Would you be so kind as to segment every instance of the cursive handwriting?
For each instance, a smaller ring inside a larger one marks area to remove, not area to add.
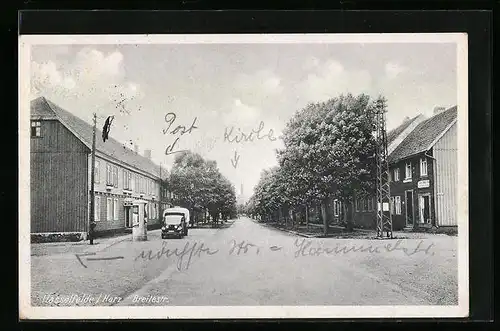
[[[169,133],[171,134],[175,134],[179,133],[182,135],[192,133],[193,130],[199,128],[195,125],[198,117],[195,117],[190,127],[186,129],[186,126],[182,125],[178,125],[176,128],[169,132],[170,129],[177,117],[175,113],[170,112],[165,115],[165,121],[169,124],[167,128],[168,129],[163,129],[163,133],[165,134]]]
[[[191,125],[188,129],[185,125],[179,125],[171,131],[170,130],[177,117],[175,113],[170,112],[165,115],[165,122],[169,123],[167,129],[163,129],[163,134],[179,134],[172,144],[168,145],[165,151],[165,155],[170,155],[176,153],[183,152],[186,150],[174,150],[177,143],[182,135],[187,134],[191,134],[193,130],[198,128],[196,125],[197,117],[195,117]]]
[[[432,243],[427,247],[423,248],[422,246],[424,241],[422,240],[419,242],[416,248],[411,249],[401,246],[402,240],[398,240],[393,246],[390,242],[382,246],[376,246],[370,245],[366,246],[362,245],[350,245],[352,246],[338,244],[334,247],[318,247],[313,246],[313,242],[311,240],[301,239],[303,240],[295,239],[295,246],[296,250],[294,256],[296,257],[329,255],[338,254],[346,254],[350,252],[365,252],[374,253],[391,252],[396,250],[403,251],[408,256],[410,256],[420,252],[425,252],[425,254],[431,254],[430,250],[434,244]]]
[[[224,133],[224,142],[233,143],[252,142],[256,139],[261,140],[266,138],[272,141],[278,140],[274,135],[274,129],[269,129],[268,133],[261,136],[261,133],[264,128],[264,121],[260,121],[258,129],[253,129],[248,133],[243,133],[239,127],[237,133],[233,135],[234,125],[229,128],[226,127]]]
[[[218,249],[212,250],[204,245],[204,243],[193,243],[187,242],[180,251],[179,248],[171,249],[167,248],[165,241],[161,249],[155,252],[149,250],[146,254],[146,251],[142,251],[135,259],[135,261],[141,258],[144,260],[151,260],[155,259],[158,260],[163,257],[167,257],[168,258],[174,256],[177,258],[177,268],[179,271],[183,269],[186,270],[190,267],[193,257],[201,258],[202,254],[213,255],[218,253],[220,251]]]
[[[256,254],[259,254],[260,250],[255,244],[248,242],[244,241],[237,242],[234,238],[231,242],[232,247],[229,252],[229,255],[233,255],[233,254],[237,255],[249,253],[248,252],[251,247],[254,247],[256,251]]]

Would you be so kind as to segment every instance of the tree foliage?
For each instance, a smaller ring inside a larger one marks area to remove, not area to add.
[[[208,211],[214,220],[218,220],[220,215],[224,218],[234,218],[236,215],[236,198],[235,189],[231,182],[221,174],[215,161],[208,160],[204,160],[199,154],[187,151],[180,154],[176,157],[171,171],[169,183],[171,191],[175,193],[176,197],[174,203],[187,208],[192,209],[196,207],[204,209]]]
[[[297,207],[320,203],[330,196],[334,196],[342,201],[350,203],[354,195],[362,196],[374,193],[376,172],[375,153],[376,143],[374,132],[376,128],[375,108],[384,102],[383,97],[373,101],[368,95],[363,94],[356,96],[348,94],[319,103],[313,103],[296,112],[287,124],[282,135],[284,147],[277,151],[278,167],[263,172],[251,201],[253,210],[259,213],[268,213],[280,206]]]

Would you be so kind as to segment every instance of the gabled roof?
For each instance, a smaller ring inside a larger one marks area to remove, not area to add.
[[[433,116],[417,125],[417,126],[389,156],[389,162],[395,162],[428,150],[435,144],[438,138],[448,130],[457,119],[457,107],[454,106]]]
[[[40,97],[31,101],[31,116],[42,119],[51,119],[58,120],[80,140],[84,144],[90,149],[92,145],[92,138],[93,128],[90,124],[60,107],[44,97]],[[96,135],[96,151],[101,153],[108,157],[113,161],[118,161],[148,174],[159,179],[160,173],[160,167],[147,158],[131,150],[110,136],[105,143],[102,139],[102,132],[97,126]],[[163,177],[166,175],[167,171],[163,166],[161,172]]]
[[[408,118],[404,120],[402,124],[388,132],[387,135],[387,142],[388,146],[390,144],[406,129],[418,118],[423,115],[418,115],[412,118]]]

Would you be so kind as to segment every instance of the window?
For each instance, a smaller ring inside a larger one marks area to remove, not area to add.
[[[101,203],[101,198],[98,196],[96,196],[94,201],[94,221],[96,222],[100,221],[100,217]]]
[[[95,160],[94,171],[94,183],[99,183],[100,181],[100,164],[98,160]]]
[[[113,206],[112,205],[112,200],[111,198],[107,198],[107,214],[107,221],[111,221],[112,219]]]
[[[118,168],[115,166],[113,166],[113,186],[118,187]]]
[[[123,178],[122,176],[123,184],[123,189],[127,189],[129,188],[128,185],[128,175],[126,170],[123,170]]]
[[[395,215],[393,214],[395,214],[394,197],[391,197],[390,200],[390,210],[391,214]]]
[[[334,216],[339,216],[340,214],[340,200],[339,202],[336,198],[334,201]]]
[[[145,178],[141,177],[139,178],[140,184],[140,193],[145,193]]]
[[[31,121],[31,137],[41,137],[41,122],[39,121]]]
[[[355,201],[355,209],[358,213],[360,211],[360,207],[361,203],[360,205],[360,201],[361,200],[357,199]]]
[[[368,201],[368,211],[373,211],[373,198],[369,198]]]
[[[399,181],[400,170],[401,169],[398,168],[394,169],[394,181]]]
[[[108,185],[112,185],[112,168],[110,164],[106,164],[106,184]]]
[[[420,175],[423,176],[427,176],[427,160],[426,158],[422,158],[420,161]]]
[[[118,199],[114,199],[113,202],[113,220],[118,220]]]
[[[136,178],[135,173],[133,176],[132,173],[129,173],[129,174],[131,178],[131,190],[133,191],[135,190],[135,186]]]
[[[397,215],[401,215],[401,197],[399,196],[395,196],[395,214]]]
[[[406,163],[405,172],[405,179],[411,179],[412,177],[412,170],[411,163]]]

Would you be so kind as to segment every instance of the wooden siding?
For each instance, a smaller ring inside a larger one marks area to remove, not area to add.
[[[433,147],[433,154],[436,159],[435,166],[435,195],[437,226],[457,226],[457,184],[458,179],[457,150],[457,127],[456,122]]]
[[[53,120],[41,121],[41,137],[31,138],[30,149],[31,158],[30,163],[31,218],[31,233],[54,232],[85,232],[87,228],[87,221],[88,186],[87,176],[88,166],[87,161],[88,149],[68,130],[60,122]]]

